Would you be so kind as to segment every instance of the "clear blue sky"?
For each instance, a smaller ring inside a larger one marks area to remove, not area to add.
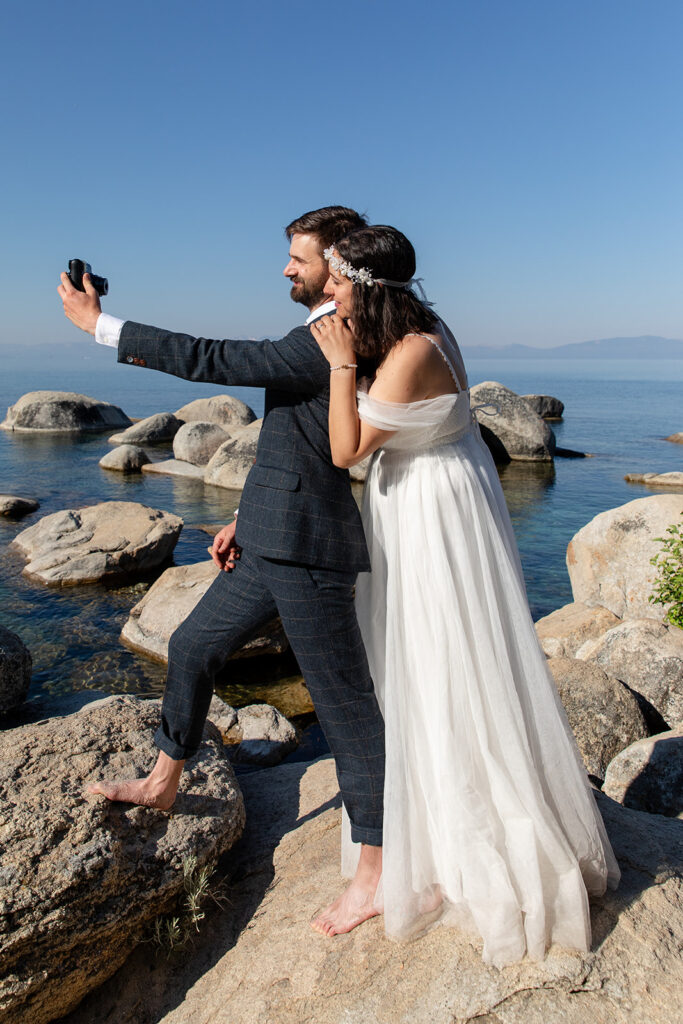
[[[280,335],[300,319],[280,272],[287,256],[283,225],[308,209],[337,202],[365,210],[374,222],[395,224],[413,240],[428,293],[464,345],[522,343],[544,346],[618,335],[655,334],[683,338],[683,1],[674,0],[480,0],[308,3],[151,0],[6,3],[2,5],[2,305],[0,346],[74,341],[79,333],[64,320],[55,290],[58,273],[72,255],[85,258],[111,281],[105,308],[121,316],[210,337]]]

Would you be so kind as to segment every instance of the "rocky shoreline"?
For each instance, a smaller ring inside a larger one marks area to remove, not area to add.
[[[8,1024],[45,1024],[67,1014],[69,1024],[103,1021],[192,1023],[225,1019],[274,1024],[404,1020],[450,1024],[483,1019],[492,1024],[650,1021],[660,1024],[676,1021],[682,972],[681,882],[683,759],[683,630],[663,620],[664,610],[651,602],[657,539],[683,514],[683,499],[664,484],[662,492],[599,514],[572,538],[566,553],[574,601],[539,620],[536,630],[601,808],[624,877],[618,891],[592,903],[593,949],[587,956],[554,947],[541,964],[526,961],[500,971],[482,964],[476,940],[440,927],[413,944],[388,943],[377,920],[331,942],[311,933],[307,925],[320,900],[340,889],[338,792],[331,759],[281,764],[300,742],[297,730],[274,708],[262,705],[235,710],[214,697],[202,749],[185,772],[180,796],[170,813],[110,805],[83,788],[102,774],[144,774],[154,759],[155,702],[120,696],[90,703],[77,712],[24,725],[15,724],[30,683],[31,657],[17,635],[0,630],[0,747],[0,838],[4,851],[0,877],[0,1007]],[[113,502],[46,515],[14,538],[34,585],[63,586],[164,567],[183,526],[178,517],[131,502]],[[238,490],[253,459],[260,423],[242,402],[203,399],[178,411],[140,421],[115,438],[126,472],[154,471],[152,447],[172,431],[175,463],[194,468],[205,482]],[[498,459],[548,462],[558,454],[551,429],[538,413],[557,419],[562,405],[548,396],[518,396],[493,381],[471,389],[483,432]],[[163,662],[169,635],[207,588],[216,570],[207,562],[165,570],[130,612],[121,640],[146,656]],[[154,919],[173,911],[183,893],[183,866],[192,856],[215,870],[229,903],[213,908],[186,953],[166,958],[146,943]],[[46,429],[44,419],[23,396],[4,429]],[[240,654],[287,648],[278,622]],[[57,424],[77,421],[59,400]],[[16,518],[30,510],[7,503]]]

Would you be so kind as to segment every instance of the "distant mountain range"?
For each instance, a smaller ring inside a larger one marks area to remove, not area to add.
[[[683,340],[670,339],[657,336],[639,336],[641,337],[612,338],[561,345],[556,347],[544,348],[515,344],[503,346],[467,346],[462,348],[463,356],[472,359],[633,359],[674,359],[683,358]]]

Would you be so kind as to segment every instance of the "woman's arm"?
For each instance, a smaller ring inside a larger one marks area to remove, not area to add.
[[[356,465],[382,445],[395,432],[377,429],[360,420],[358,415],[356,395],[356,368],[348,364],[356,364],[352,332],[340,317],[323,317],[311,324],[311,331],[330,366],[330,386],[329,431],[332,458],[335,465],[346,468]]]

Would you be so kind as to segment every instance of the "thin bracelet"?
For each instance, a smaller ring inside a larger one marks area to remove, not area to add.
[[[358,364],[350,364],[343,364],[336,366],[330,366],[330,372],[338,370],[356,368]]]

